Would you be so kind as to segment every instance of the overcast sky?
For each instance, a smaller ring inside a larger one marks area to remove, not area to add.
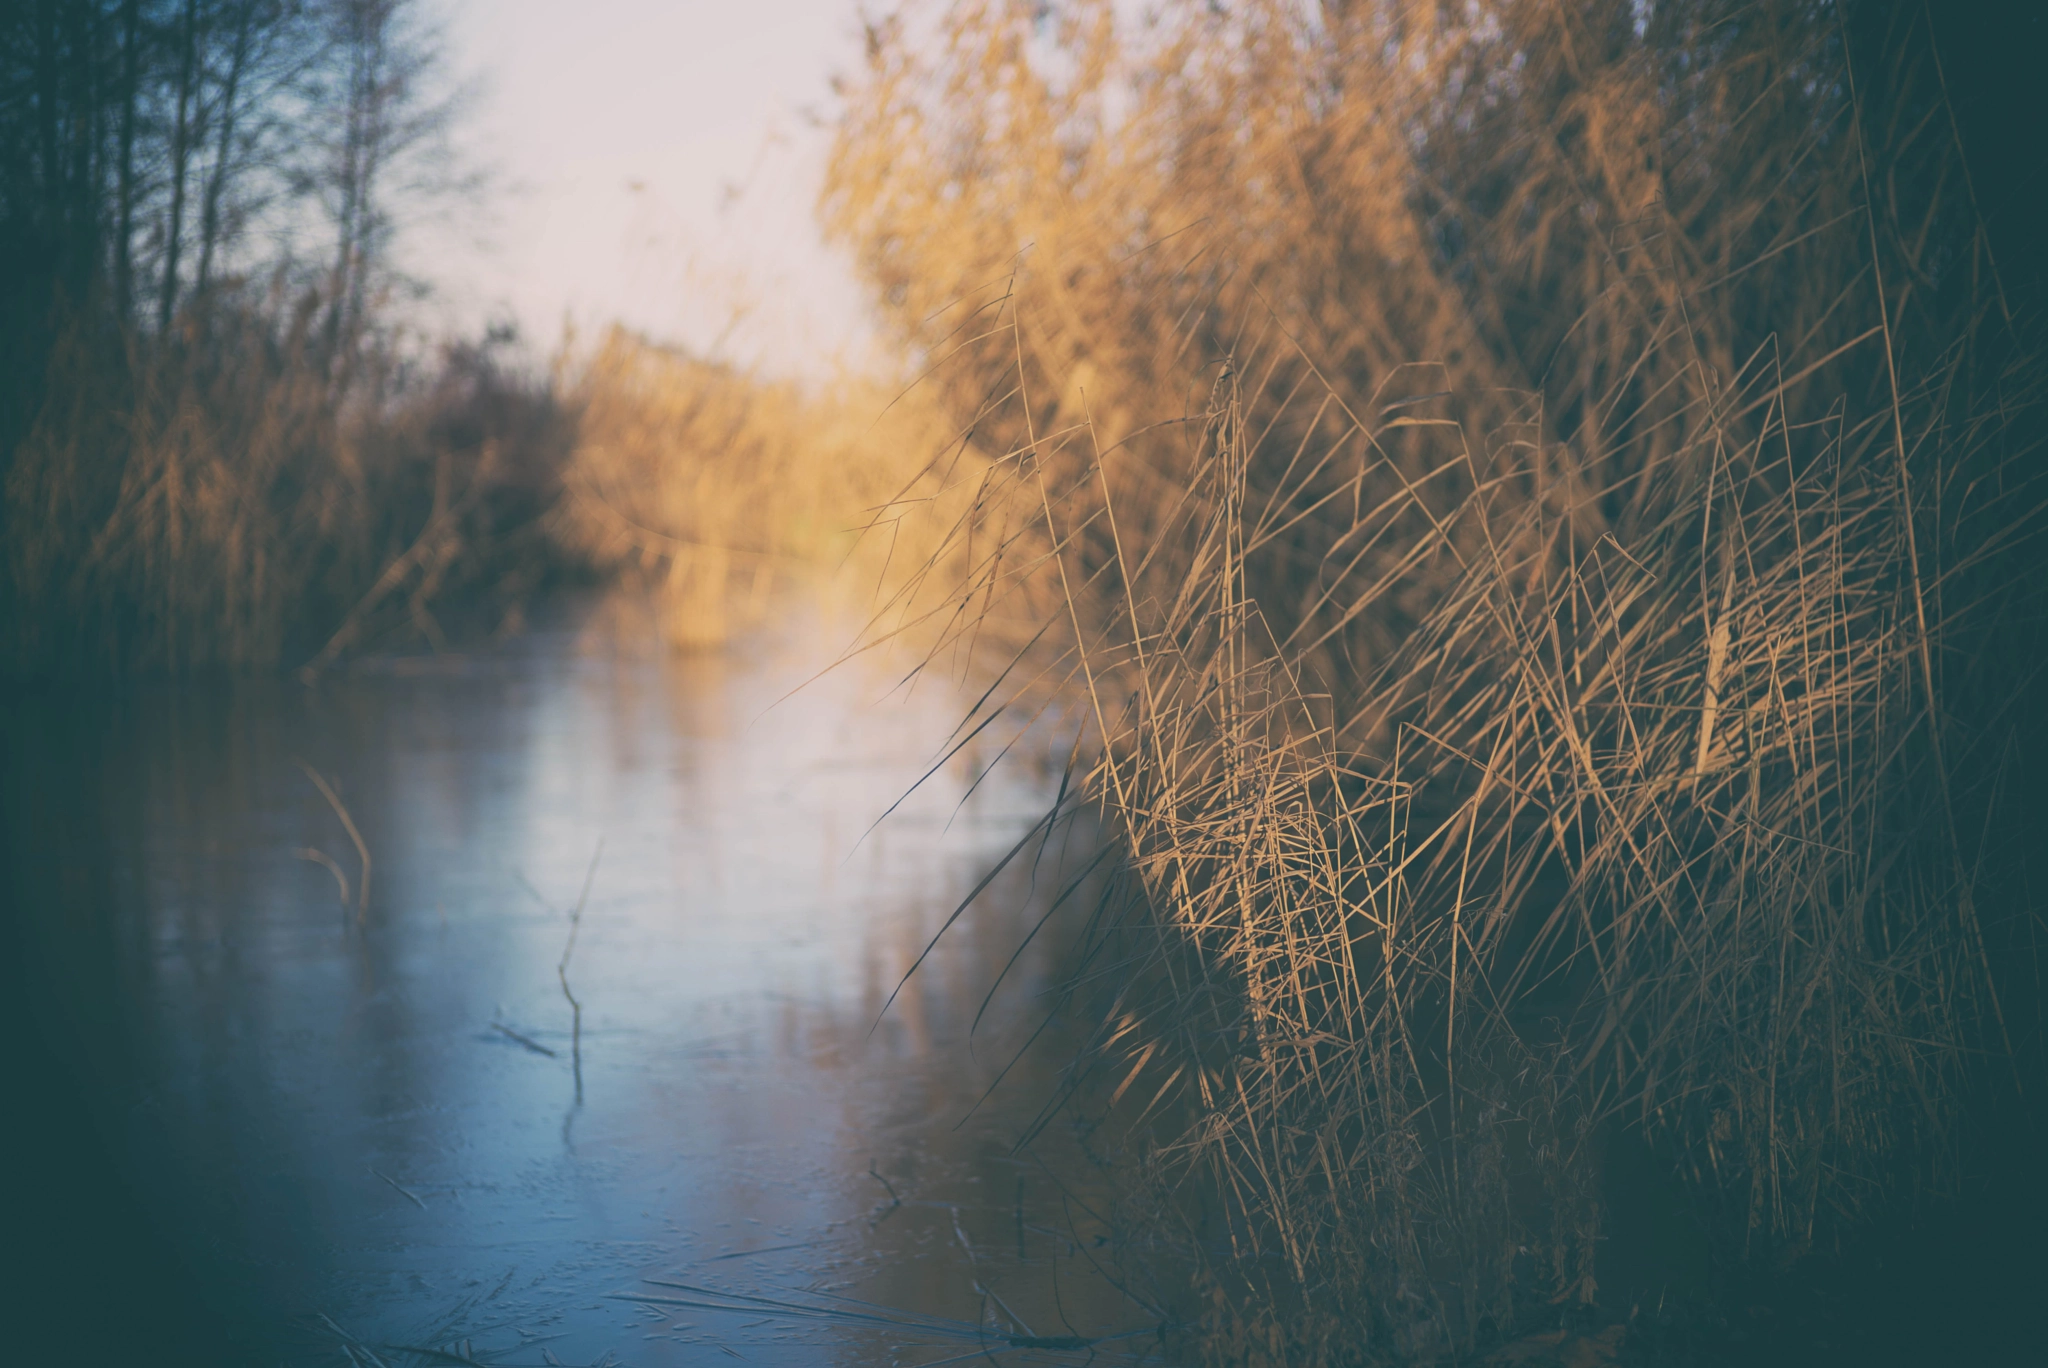
[[[829,134],[815,123],[830,112],[829,78],[860,60],[856,0],[442,0],[451,64],[480,84],[465,138],[499,173],[503,187],[489,217],[424,234],[415,247],[415,268],[436,283],[442,319],[462,327],[508,312],[542,351],[553,349],[567,315],[586,335],[614,318],[661,338],[783,373],[821,373],[840,352],[858,355],[865,339],[862,305],[849,268],[821,245],[812,209]]]

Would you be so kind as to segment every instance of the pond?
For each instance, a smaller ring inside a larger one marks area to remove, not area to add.
[[[1029,738],[999,767],[987,734],[933,771],[968,700],[941,680],[901,687],[903,659],[820,672],[850,636],[844,623],[814,609],[721,654],[669,655],[626,600],[573,604],[520,638],[474,653],[372,660],[311,687],[276,679],[17,699],[6,721],[8,847],[30,1061],[29,1220],[59,1260],[85,1246],[97,1275],[47,1277],[80,1344],[123,1324],[214,1344],[222,1363],[938,1363],[993,1350],[999,1362],[1083,1362],[1141,1357],[1156,1322],[1124,1291],[1107,1220],[1112,1196],[1083,1128],[1061,1117],[1016,1148],[1060,1087],[1061,1022],[1025,1050],[1059,970],[1062,924],[1031,937],[1078,852],[1033,844],[952,927],[891,1004],[890,995],[961,901],[1047,810],[1058,782],[1050,741]]]

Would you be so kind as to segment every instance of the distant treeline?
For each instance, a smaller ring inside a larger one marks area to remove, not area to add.
[[[402,333],[396,308],[419,288],[398,269],[392,243],[405,218],[464,203],[476,186],[450,141],[455,106],[431,31],[414,0],[33,0],[0,18],[0,518],[0,663],[11,672],[260,667],[332,658],[402,620],[431,639],[441,634],[431,606],[465,583],[547,573],[531,523],[546,506],[567,435],[544,385],[507,374],[495,338],[434,353]]]

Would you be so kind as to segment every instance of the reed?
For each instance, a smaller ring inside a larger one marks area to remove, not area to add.
[[[947,500],[960,481],[947,470],[978,458],[950,433],[924,391],[900,392],[850,374],[818,388],[768,380],[681,353],[614,328],[567,385],[578,419],[577,441],[563,474],[566,497],[553,522],[558,540],[574,555],[654,590],[665,635],[680,649],[714,647],[765,618],[783,587],[860,586],[859,601],[930,562],[929,520],[905,514]]]
[[[1368,1362],[1450,1355],[1599,1296],[1604,1149],[1643,1144],[1685,1181],[1724,1260],[1796,1257],[1953,1178],[1968,1091],[2037,1055],[2039,988],[2006,954],[2031,916],[1998,851],[1995,784],[2038,643],[2042,371],[2024,326],[2010,322],[1954,168],[1925,48],[1798,2],[1656,6],[1508,0],[1475,6],[1183,7],[1134,35],[1107,5],[955,4],[876,28],[824,202],[942,403],[991,455],[947,541],[963,567],[940,650],[965,646],[988,610],[1041,624],[964,730],[1044,680],[1092,719],[1079,789],[1107,821],[1120,882],[1099,908],[1071,993],[1101,1024],[1075,1068],[1075,1093],[1153,1137],[1136,1185],[1209,1270],[1214,1355],[1232,1362]]]
[[[170,337],[150,340],[96,325],[88,312],[74,317],[48,366],[41,413],[6,465],[4,501],[6,577],[0,601],[0,655],[10,673],[119,674],[328,667],[352,651],[395,642],[448,643],[438,612],[451,600],[510,612],[539,581],[569,570],[540,529],[565,441],[565,416],[550,395],[499,368],[488,347],[453,346],[409,375],[395,357],[365,349],[353,384],[339,385],[311,309],[264,294],[217,296],[188,308]]]

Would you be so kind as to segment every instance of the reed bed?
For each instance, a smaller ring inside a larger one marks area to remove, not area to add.
[[[930,573],[952,563],[922,531],[935,520],[905,516],[955,497],[963,486],[957,468],[979,460],[969,441],[953,435],[922,390],[905,393],[851,376],[818,388],[762,379],[613,329],[568,385],[579,420],[575,446],[563,474],[565,498],[552,523],[561,545],[604,570],[638,579],[655,591],[663,633],[680,649],[715,647],[766,617],[781,586],[854,588],[862,601],[889,585],[898,627],[924,600],[901,582],[905,573]]]
[[[5,467],[6,578],[0,604],[0,655],[10,673],[94,675],[297,668],[317,673],[361,649],[397,643],[449,644],[440,616],[450,602],[512,615],[539,582],[577,568],[565,564],[543,529],[568,418],[547,392],[500,368],[489,346],[455,345],[412,373],[369,347],[351,364],[370,373],[342,382],[309,310],[262,294],[210,299],[182,314],[172,337],[155,340],[97,327],[82,313],[66,332],[48,368],[42,412]]]
[[[1047,692],[1093,717],[1075,790],[1105,817],[1119,879],[1094,920],[1069,1001],[1101,1024],[1074,1071],[1074,1094],[1148,1136],[1132,1187],[1204,1263],[1219,1362],[1375,1362],[1456,1356],[1600,1297],[1606,1151],[1635,1144],[1681,1178],[1723,1263],[1798,1258],[1953,1180],[1972,1091],[2038,1059],[2038,985],[2009,950],[2032,935],[1991,776],[2009,763],[2040,624],[2041,374],[2028,325],[2010,315],[1958,179],[1931,54],[1911,31],[1797,2],[1657,6],[1509,0],[1472,6],[1178,8],[1134,35],[1106,5],[955,4],[876,28],[825,200],[955,423],[991,453],[941,540],[962,569],[938,650],[966,649],[986,611],[1040,624],[962,730]]]

